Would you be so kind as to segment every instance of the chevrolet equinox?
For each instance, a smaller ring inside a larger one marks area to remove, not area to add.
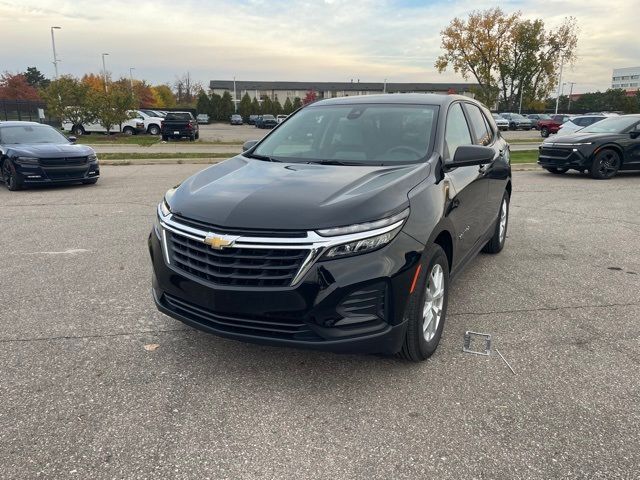
[[[338,98],[316,102],[297,111],[259,142],[246,142],[243,153],[199,172],[168,192],[157,208],[157,219],[148,240],[153,267],[152,291],[158,310],[189,325],[228,338],[273,345],[315,348],[341,352],[396,353],[412,361],[424,360],[434,353],[442,335],[451,281],[480,250],[493,254],[502,251],[506,237],[511,189],[509,150],[486,107],[469,98],[453,95],[397,94]]]

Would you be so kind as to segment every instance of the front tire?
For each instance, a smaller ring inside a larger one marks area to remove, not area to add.
[[[619,153],[612,149],[604,149],[596,154],[591,166],[590,173],[593,178],[601,180],[609,179],[616,175],[621,165],[621,159]]]
[[[85,132],[84,128],[80,125],[75,125],[72,129],[72,133],[76,136],[78,137],[84,135],[85,133]]]
[[[404,342],[398,355],[407,360],[416,362],[426,360],[435,352],[442,336],[448,303],[449,281],[449,267],[448,260],[444,251],[439,245],[434,244],[424,253],[415,289],[410,297],[405,316],[407,323],[407,328]]]
[[[550,133],[548,128],[547,127],[543,127],[540,129],[541,137],[545,138],[549,137],[549,135]]]
[[[509,209],[509,204],[510,198],[508,192],[505,192],[502,199],[497,221],[492,238],[489,241],[484,247],[482,251],[486,253],[495,254],[499,253],[503,249],[506,240],[508,223]]]
[[[22,181],[19,177],[19,174],[15,171],[15,167],[12,165],[11,161],[7,159],[3,162],[2,167],[2,177],[8,190],[12,191],[16,191],[22,189]]]
[[[123,134],[130,136],[134,135],[135,131],[132,127],[127,127],[129,126],[125,127],[122,129]]]

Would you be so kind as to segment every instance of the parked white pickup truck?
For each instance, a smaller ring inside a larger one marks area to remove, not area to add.
[[[62,130],[71,133],[77,137],[85,134],[94,133],[106,133],[106,130],[103,126],[96,122],[88,124],[73,124],[70,122],[62,122]],[[145,127],[143,119],[139,117],[132,118],[122,123],[122,125],[116,125],[111,128],[109,133],[122,133],[128,135],[134,135],[145,131]],[[136,115],[137,115],[137,112],[132,112]]]
[[[148,134],[153,135],[160,135],[163,118],[156,116],[152,116],[140,110],[134,111],[138,117],[142,118],[144,125],[144,129]]]

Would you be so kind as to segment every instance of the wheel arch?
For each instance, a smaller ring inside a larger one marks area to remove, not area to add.
[[[620,157],[620,166],[624,165],[624,153],[622,148],[618,144],[612,143],[608,143],[603,145],[596,148],[591,156],[593,161],[595,158],[595,156],[603,150],[610,149],[616,151]]]

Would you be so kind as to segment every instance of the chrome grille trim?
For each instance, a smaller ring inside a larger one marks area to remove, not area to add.
[[[298,283],[325,251],[335,246],[380,235],[394,230],[402,226],[406,219],[402,219],[386,227],[368,231],[329,237],[322,236],[314,231],[306,231],[306,237],[264,237],[242,236],[237,237],[232,248],[299,250],[304,249],[310,251],[291,282],[290,286],[294,286]],[[169,257],[168,246],[164,229],[195,241],[204,242],[207,235],[216,234],[216,232],[197,229],[174,221],[171,214],[164,216],[158,204],[157,213],[162,231],[162,245],[167,263],[169,265]]]

